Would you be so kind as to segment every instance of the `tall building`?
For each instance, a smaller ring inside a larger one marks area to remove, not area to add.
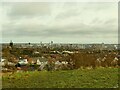
[[[9,46],[12,48],[13,47],[13,43],[11,39]]]
[[[51,44],[53,44],[53,41],[51,41]]]
[[[102,43],[100,49],[100,50],[104,50],[105,49],[105,45],[106,44]]]

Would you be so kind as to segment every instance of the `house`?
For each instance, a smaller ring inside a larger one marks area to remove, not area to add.
[[[22,59],[17,62],[21,65],[27,65],[28,63],[27,59]]]
[[[1,59],[0,64],[1,62],[1,66],[5,66],[6,64],[10,66],[14,66],[15,64],[15,63],[8,61],[6,60],[8,59]]]
[[[1,57],[0,62],[0,64],[1,66],[5,66],[5,63],[6,59],[2,59]]]
[[[34,57],[33,59],[32,57],[32,62],[37,63],[35,64],[40,65],[44,62],[48,61],[48,59],[44,57]]]
[[[73,54],[75,52],[68,51],[64,51],[61,53],[65,54],[63,53],[68,54],[66,53],[70,54]]]
[[[34,51],[33,54],[40,54],[40,52],[36,51]]]

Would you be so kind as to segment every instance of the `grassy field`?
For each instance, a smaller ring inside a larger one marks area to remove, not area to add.
[[[24,72],[17,72],[11,75],[7,74],[2,77],[2,82],[3,88],[114,88],[118,87],[118,69],[116,68],[100,68],[96,69],[92,69],[88,70],[88,69],[71,70],[53,71],[54,72],[48,71],[42,71]]]

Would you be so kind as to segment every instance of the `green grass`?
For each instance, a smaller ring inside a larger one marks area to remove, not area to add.
[[[46,71],[41,71],[27,72],[23,72],[15,73],[11,75],[4,75],[2,78],[3,89],[4,88],[112,88],[117,87],[118,81],[118,69],[116,68],[99,68],[97,69],[93,69],[89,70],[87,69],[81,70],[83,69],[75,70],[69,70],[53,71],[54,72]]]

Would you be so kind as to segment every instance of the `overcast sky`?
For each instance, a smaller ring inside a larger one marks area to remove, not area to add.
[[[2,11],[2,19],[0,22],[2,25],[2,42],[10,42],[10,40],[13,40],[13,42],[37,42],[35,43],[44,42],[48,42],[53,41],[56,43],[107,43],[118,43],[118,10],[117,3],[109,2],[84,2],[74,3],[66,2],[68,3],[60,2],[61,3],[53,2],[44,2],[46,3],[41,2],[37,3],[38,2],[16,2],[6,3],[2,3],[2,7],[0,7],[0,11]]]

